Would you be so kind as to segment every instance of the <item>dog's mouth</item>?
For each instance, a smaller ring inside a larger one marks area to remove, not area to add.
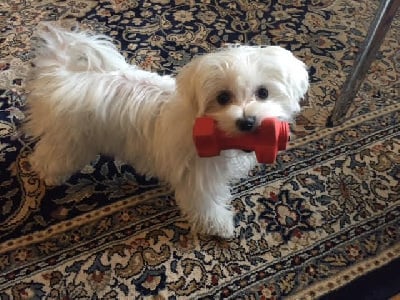
[[[255,150],[241,150],[246,153],[250,153],[254,151]]]

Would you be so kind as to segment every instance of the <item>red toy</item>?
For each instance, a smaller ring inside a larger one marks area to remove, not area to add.
[[[267,118],[262,121],[261,126],[252,132],[231,137],[227,135],[216,126],[216,121],[209,117],[201,117],[196,119],[193,131],[193,138],[199,157],[210,157],[219,155],[221,150],[234,149],[240,149],[250,151],[255,151],[258,162],[271,164],[275,162],[278,151],[285,150],[289,139],[289,123],[280,121],[275,118]]]

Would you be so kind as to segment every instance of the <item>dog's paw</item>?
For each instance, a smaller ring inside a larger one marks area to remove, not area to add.
[[[223,224],[219,223],[215,224],[210,224],[210,230],[208,234],[210,235],[214,235],[219,237],[227,239],[234,238],[235,236],[233,218],[230,219],[232,220],[228,220]]]
[[[38,159],[33,155],[28,159],[30,166],[31,170],[44,182],[46,186],[55,186],[63,184],[69,177],[71,175],[63,172],[63,166],[56,163],[51,163],[51,164],[47,161],[45,161]]]
[[[42,171],[36,169],[35,172],[37,177],[44,182],[46,186],[55,186],[63,184],[66,181],[67,177],[63,176],[50,176],[46,174]]]
[[[63,177],[59,176],[60,177],[49,177],[43,178],[43,182],[44,181],[46,186],[55,186],[63,184],[66,181],[67,177]]]
[[[206,216],[202,216],[193,222],[192,229],[193,231],[201,234],[210,235],[214,235],[223,238],[232,238],[235,236],[234,232],[235,228],[233,218],[233,214],[228,208],[221,206],[217,206],[212,211],[208,211]]]

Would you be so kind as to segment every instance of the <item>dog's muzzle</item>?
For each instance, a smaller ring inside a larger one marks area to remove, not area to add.
[[[236,125],[239,130],[245,132],[253,130],[254,126],[255,128],[256,121],[256,117],[252,116],[249,117],[241,118],[236,121]]]

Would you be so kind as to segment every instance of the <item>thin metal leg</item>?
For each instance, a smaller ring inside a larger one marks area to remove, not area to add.
[[[343,122],[343,120],[349,108],[359,89],[362,82],[384,39],[385,35],[389,29],[392,21],[400,4],[400,0],[381,0],[378,10],[374,19],[371,24],[367,35],[364,42],[361,46],[358,54],[355,60],[353,67],[342,88],[331,115],[328,119],[327,124],[328,127],[336,126]]]

